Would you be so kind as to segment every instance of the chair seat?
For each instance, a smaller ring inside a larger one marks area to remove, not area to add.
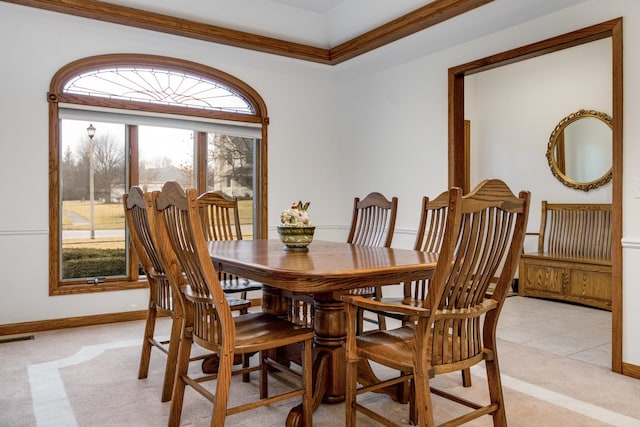
[[[313,337],[313,329],[306,327],[301,327],[288,321],[266,313],[261,312],[257,313],[251,313],[234,317],[236,330],[236,352],[240,353],[255,352],[282,346]]]
[[[233,296],[229,295],[225,295],[229,304],[231,310],[236,311],[234,310],[238,310],[242,312],[246,312],[251,306],[251,302],[247,300]]]
[[[406,325],[398,329],[387,331],[377,331],[373,333],[360,336],[356,340],[360,354],[371,360],[401,371],[411,371],[413,363],[412,358],[412,349],[415,345],[415,329],[413,325]],[[481,352],[465,355],[454,355],[452,342],[455,338],[450,334],[445,336],[439,335],[433,340],[434,348],[432,355],[436,364],[434,368],[438,373],[456,371],[467,365],[471,366],[486,356]],[[452,363],[455,358],[460,366],[450,367],[440,366]],[[456,342],[460,341],[460,337],[455,337]]]
[[[263,285],[261,283],[242,278],[230,278],[226,279],[220,280],[221,285],[225,293],[238,293],[243,292],[261,290]]]
[[[360,336],[356,339],[359,353],[365,355],[367,359],[372,360],[401,371],[411,371],[413,365],[411,348],[413,344],[415,332],[414,328],[409,326],[405,326],[400,328],[388,331],[378,331]]]

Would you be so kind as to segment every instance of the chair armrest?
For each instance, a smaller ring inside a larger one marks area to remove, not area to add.
[[[498,306],[498,302],[491,298],[485,298],[482,302],[474,306],[465,309],[443,310],[439,310],[436,314],[436,318],[441,319],[462,319],[477,318],[486,313],[493,310]]]
[[[203,295],[199,293],[194,292],[193,288],[188,284],[181,287],[181,291],[185,298],[195,303],[205,303],[213,305],[216,304],[214,300],[211,296],[207,295]]]
[[[354,306],[368,310],[383,312],[398,313],[414,317],[427,317],[431,314],[431,310],[428,308],[418,306],[414,306],[400,303],[392,303],[385,301],[376,300],[355,295],[346,294],[341,296],[341,298],[346,304],[350,304]]]

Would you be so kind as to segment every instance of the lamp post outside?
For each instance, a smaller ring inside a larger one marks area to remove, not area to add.
[[[94,144],[93,139],[95,135],[96,129],[91,123],[87,129],[87,133],[89,138],[89,181],[90,203],[90,239],[95,239],[95,233],[94,210]]]

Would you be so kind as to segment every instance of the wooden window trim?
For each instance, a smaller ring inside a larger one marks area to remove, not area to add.
[[[137,275],[131,275],[131,280],[110,280],[98,285],[78,283],[62,283],[60,278],[61,242],[60,205],[60,184],[59,175],[60,171],[59,108],[60,103],[179,115],[221,120],[260,124],[262,128],[262,138],[260,146],[260,188],[256,189],[257,197],[261,204],[261,213],[258,228],[260,238],[266,238],[268,221],[267,190],[267,129],[269,122],[266,105],[260,95],[252,87],[240,80],[222,71],[200,64],[184,60],[153,55],[127,54],[110,54],[90,57],[75,61],[61,68],[52,78],[47,98],[49,107],[49,296],[59,295],[124,290],[146,287],[146,280],[138,280]],[[153,65],[169,70],[182,71],[218,82],[242,95],[252,105],[254,113],[250,114],[198,109],[111,99],[91,96],[64,93],[63,89],[68,80],[80,74],[105,66],[132,65],[146,66]],[[130,172],[130,184],[137,184],[134,168]],[[133,130],[136,135],[129,135],[132,142],[137,143],[137,131]],[[198,175],[207,173],[202,167],[198,169]],[[197,177],[197,183],[204,182],[203,177]]]

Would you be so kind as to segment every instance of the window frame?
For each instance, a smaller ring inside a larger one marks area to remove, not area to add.
[[[267,130],[269,122],[266,105],[261,97],[251,86],[231,75],[217,69],[186,60],[154,55],[132,54],[106,54],[79,59],[64,66],[53,76],[47,96],[49,107],[49,296],[59,295],[123,290],[147,287],[146,278],[139,279],[136,272],[137,260],[129,242],[130,261],[128,278],[121,280],[110,280],[98,285],[62,282],[60,275],[61,249],[60,192],[60,167],[61,161],[60,144],[59,111],[60,104],[73,104],[97,109],[106,108],[195,117],[241,123],[257,124],[261,126],[261,140],[256,157],[259,174],[259,188],[254,189],[254,201],[257,205],[256,238],[267,238],[268,211],[267,182]],[[130,66],[151,67],[194,75],[223,85],[244,97],[254,110],[252,114],[184,107],[66,93],[64,87],[68,81],[83,73],[113,66]],[[200,154],[206,149],[206,133],[198,132],[196,148],[196,184],[199,191],[204,191],[206,180],[206,158]],[[130,161],[131,166],[127,172],[130,185],[136,185],[138,177],[137,150],[133,149]],[[130,141],[137,143],[135,135],[129,135]]]

